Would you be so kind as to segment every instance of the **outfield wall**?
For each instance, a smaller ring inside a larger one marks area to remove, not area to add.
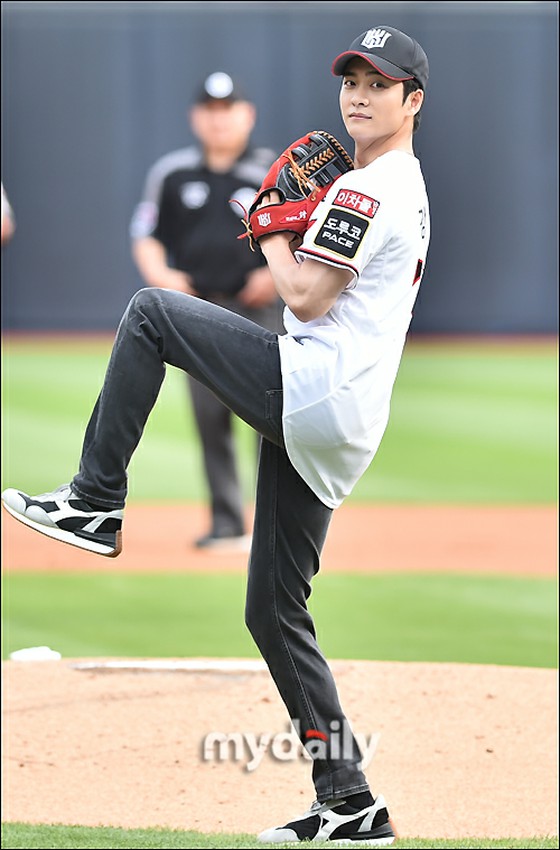
[[[557,325],[558,4],[554,2],[510,3],[228,2],[64,2],[2,2],[2,179],[18,217],[16,235],[2,250],[2,313],[4,330],[113,330],[131,294],[142,284],[130,258],[128,224],[148,167],[159,155],[192,141],[185,116],[192,90],[206,73],[219,68],[232,72],[251,90],[260,113],[254,141],[281,149],[308,130],[322,127],[349,143],[337,111],[339,81],[330,74],[331,59],[371,25],[390,24],[411,32],[424,45],[431,60],[431,81],[416,149],[422,160],[432,204],[433,240],[413,326],[417,333],[556,333]]]

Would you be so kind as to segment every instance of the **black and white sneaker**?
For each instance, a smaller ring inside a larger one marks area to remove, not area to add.
[[[2,494],[2,501],[6,510],[16,519],[35,530],[58,540],[107,557],[116,557],[122,550],[122,525],[123,509],[104,510],[92,506],[72,492],[71,487],[66,483],[53,492],[31,497],[16,489],[7,489]]]
[[[395,833],[391,824],[385,801],[382,796],[378,796],[372,805],[357,811],[352,811],[352,807],[347,805],[345,800],[333,800],[322,803],[316,801],[306,813],[282,827],[277,827],[266,830],[258,836],[258,841],[265,843],[285,843],[330,841],[340,843],[359,842],[361,846],[390,846],[395,840]]]

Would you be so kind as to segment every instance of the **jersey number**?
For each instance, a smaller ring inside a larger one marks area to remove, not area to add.
[[[413,286],[417,284],[421,279],[423,271],[424,265],[423,261],[419,258],[417,265],[415,273],[413,282]]]

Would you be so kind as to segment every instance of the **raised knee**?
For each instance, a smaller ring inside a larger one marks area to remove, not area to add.
[[[156,314],[160,312],[160,306],[162,302],[161,294],[165,291],[154,287],[147,287],[139,290],[132,296],[125,312],[125,317],[128,322],[132,321],[141,322],[146,318],[150,321],[155,319]]]
[[[135,310],[142,309],[154,303],[157,299],[158,293],[158,289],[154,287],[146,287],[137,291],[130,300],[129,305],[129,309]]]

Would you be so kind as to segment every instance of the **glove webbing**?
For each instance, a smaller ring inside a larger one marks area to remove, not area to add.
[[[299,165],[294,156],[294,151],[289,151],[286,157],[289,161],[295,178],[302,194],[306,194],[305,188],[311,188],[312,193],[317,186],[321,187],[327,185],[339,176],[339,171],[335,168],[334,172],[320,173],[329,162],[335,158],[335,152],[330,148],[326,148],[307,161],[304,165]],[[346,163],[349,168],[353,168],[352,160],[346,151],[332,135],[324,131],[313,131],[318,135],[327,138],[332,146],[336,148],[339,155]],[[315,177],[315,183],[310,177]],[[299,151],[296,147],[295,152]]]
[[[336,155],[332,148],[327,148],[316,154],[302,165],[295,159],[294,153],[302,152],[299,154],[304,157],[307,152],[306,147],[302,146],[284,154],[290,166],[291,174],[295,180],[301,194],[313,201],[318,188],[323,188],[329,185],[341,174],[340,166],[335,163],[329,168],[330,161],[334,159]],[[335,148],[339,156],[345,163],[348,169],[353,169],[353,161],[344,148],[334,136],[321,130],[310,134],[310,138],[315,134],[328,139],[331,146]],[[247,211],[243,208],[246,217],[241,220],[246,232],[236,238],[240,239],[248,237],[250,249],[254,251],[253,235]],[[270,191],[279,191],[282,196],[284,192],[278,187],[270,187]]]
[[[289,161],[292,171],[302,195],[307,195],[306,189],[311,190],[311,198],[313,201],[317,185],[310,179],[309,170],[313,174],[317,167],[326,163],[334,154],[330,151],[326,151],[322,154],[318,155],[303,166],[300,166],[293,156],[293,152],[289,151],[285,156]]]

